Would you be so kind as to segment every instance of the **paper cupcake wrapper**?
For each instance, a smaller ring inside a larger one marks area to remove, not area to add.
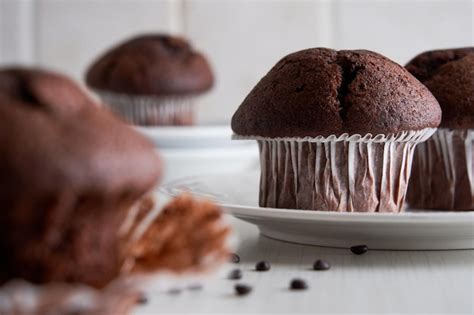
[[[413,151],[416,144],[429,138],[437,130],[431,128],[418,131],[411,131],[388,135],[352,135],[344,134],[340,136],[293,138],[237,137],[255,139],[259,142],[261,169],[259,204],[263,207],[350,212],[399,212],[403,210],[407,185],[410,173]]]
[[[428,141],[419,145],[416,150],[413,163],[413,170],[407,198],[411,207],[415,208],[447,210],[474,210],[474,129],[464,129],[454,130],[442,128],[437,131]]]
[[[193,98],[183,96],[165,97],[141,96],[113,93],[95,90],[105,105],[118,115],[123,118],[128,122],[135,125],[148,126],[186,125],[192,125],[194,119]]]

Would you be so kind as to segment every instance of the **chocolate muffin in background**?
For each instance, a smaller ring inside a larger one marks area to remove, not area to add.
[[[16,278],[22,278],[35,283],[63,282],[82,283],[101,288],[120,276],[159,270],[178,272],[197,270],[226,259],[227,252],[224,244],[229,229],[220,222],[220,209],[214,205],[183,197],[174,200],[161,212],[155,208],[150,194],[161,176],[161,162],[152,144],[109,112],[96,104],[68,78],[58,74],[42,70],[9,68],[0,70],[0,205],[0,284]],[[146,227],[141,221],[153,214]],[[206,259],[209,254],[215,259]]]
[[[429,51],[418,55],[405,66],[408,70],[427,86],[439,102],[443,113],[440,128],[429,140],[417,147],[413,164],[413,170],[408,192],[408,201],[411,207],[422,209],[451,210],[474,210],[474,47]]]
[[[191,125],[193,121],[193,101],[197,95],[209,90],[213,84],[213,75],[209,64],[204,56],[193,48],[189,42],[182,38],[164,34],[147,34],[130,39],[109,50],[95,61],[86,72],[86,84],[97,93],[110,108],[131,123],[138,125],[152,126],[161,125]]]
[[[245,99],[232,118],[232,128],[237,139],[255,138],[259,143],[261,164],[260,206],[280,208],[357,212],[399,212],[403,209],[412,156],[415,145],[427,139],[440,123],[441,111],[436,100],[429,91],[404,68],[377,53],[365,50],[339,51],[322,48],[313,48],[290,54],[282,59],[262,78]]]

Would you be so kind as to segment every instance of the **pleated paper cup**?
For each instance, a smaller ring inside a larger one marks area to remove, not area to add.
[[[96,92],[104,104],[121,117],[131,124],[143,126],[175,126],[192,125],[194,121],[194,110],[193,105],[194,101],[194,97],[190,96],[163,96],[163,97],[144,95],[133,95],[114,93],[96,90]]]
[[[458,129],[454,130],[450,129],[440,128],[429,140],[417,147],[414,155],[412,178],[410,182],[408,194],[408,201],[411,207],[421,209],[454,210],[474,210],[474,129]]]
[[[283,138],[249,137],[233,136],[237,139],[256,139],[260,149],[261,172],[259,202],[261,207],[349,212],[403,212],[407,185],[410,176],[411,164],[415,146],[429,138],[437,129],[428,128],[420,131],[411,131],[388,135],[332,135],[327,137]]]

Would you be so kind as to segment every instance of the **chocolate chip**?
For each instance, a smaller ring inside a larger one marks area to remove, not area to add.
[[[240,258],[239,255],[238,255],[235,253],[231,253],[230,256],[230,262],[234,263],[238,263],[240,262]]]
[[[233,280],[237,280],[242,278],[242,271],[239,269],[235,269],[231,271],[230,271],[228,275],[228,279]]]
[[[269,262],[265,261],[261,261],[256,264],[255,269],[258,271],[266,271],[270,270],[271,266]]]
[[[319,259],[315,261],[313,265],[313,269],[316,270],[321,271],[325,270],[329,270],[330,269],[330,265],[327,261],[321,260],[319,260]]]
[[[177,295],[181,293],[181,290],[178,288],[172,288],[168,290],[168,293],[173,295]]]
[[[365,245],[356,245],[358,246],[354,246],[350,247],[351,252],[356,255],[361,255],[367,253],[368,249],[369,248]]]
[[[293,290],[306,290],[308,287],[307,282],[302,279],[301,279],[295,278],[297,279],[293,279],[290,283],[290,289]]]
[[[140,295],[137,299],[136,303],[142,305],[143,305],[148,303],[148,299],[146,295],[144,294],[140,294]]]
[[[236,295],[243,296],[248,294],[252,291],[252,287],[248,285],[244,284],[236,284],[234,287]]]
[[[202,290],[203,286],[201,284],[195,283],[196,284],[190,284],[187,288],[189,289],[187,290],[195,291]]]

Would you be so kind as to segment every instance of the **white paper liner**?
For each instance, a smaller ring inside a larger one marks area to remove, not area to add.
[[[474,210],[474,129],[451,129],[441,128],[427,141],[419,145],[416,150],[413,163],[413,172],[409,187],[408,196],[408,201],[411,207],[427,209],[452,210]]]
[[[259,204],[264,207],[351,212],[399,212],[403,210],[407,183],[410,175],[411,163],[415,146],[429,138],[437,129],[429,128],[419,131],[410,131],[387,135],[352,135],[344,134],[339,136],[294,138],[270,138],[254,136],[250,137],[235,135],[233,139],[255,139],[259,142],[261,169]]]
[[[192,125],[194,113],[193,97],[187,96],[174,96],[160,97],[143,95],[143,96],[114,93],[104,91],[94,90],[98,95],[105,105],[118,115],[123,118],[128,122],[135,125],[148,126],[186,125]]]

